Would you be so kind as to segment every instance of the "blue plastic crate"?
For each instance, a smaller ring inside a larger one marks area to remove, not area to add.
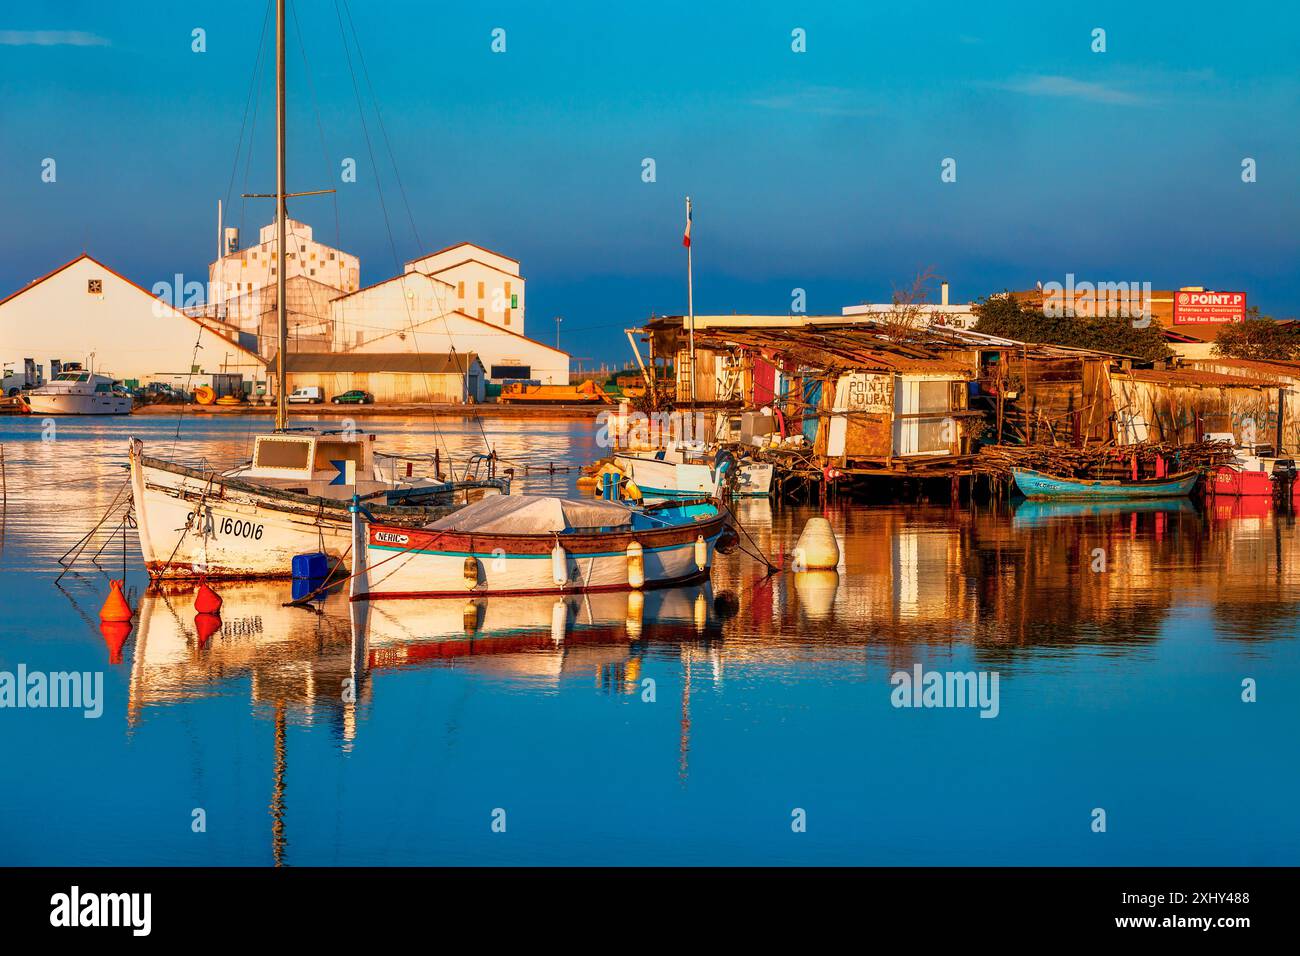
[[[292,578],[297,579],[323,579],[329,575],[329,560],[326,554],[317,552],[295,555],[292,560]]]

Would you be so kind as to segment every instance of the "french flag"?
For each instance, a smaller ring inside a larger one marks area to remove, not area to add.
[[[686,204],[686,224],[682,242],[683,246],[689,248],[691,244],[692,206],[688,197]]]

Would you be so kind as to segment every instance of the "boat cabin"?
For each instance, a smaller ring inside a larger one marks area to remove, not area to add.
[[[361,434],[351,437],[310,433],[277,433],[258,436],[255,441],[252,463],[239,476],[267,481],[283,489],[316,496],[335,498],[351,497],[354,492],[365,493],[363,489],[370,485],[379,486],[374,474],[373,434]]]

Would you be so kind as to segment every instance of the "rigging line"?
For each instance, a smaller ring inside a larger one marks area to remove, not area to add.
[[[415,218],[404,187],[392,147],[383,121],[378,99],[375,94],[350,8],[349,0],[343,0],[343,8],[347,14],[349,26],[351,27],[359,61],[371,99],[377,123],[385,144],[404,205],[406,209],[418,250],[422,250],[424,246],[419,234]]]
[[[327,173],[327,180],[333,174],[322,121],[311,70],[308,62],[306,46],[296,9],[296,4],[291,2],[288,6],[294,21],[294,26],[300,49],[304,71],[317,124],[323,159]],[[336,224],[336,246],[341,248],[341,223],[337,191],[330,192]]]
[[[201,347],[202,334],[207,327],[200,323],[190,365],[190,370],[186,378],[186,393],[191,394],[190,386],[196,365],[198,353]],[[176,429],[170,454],[174,456],[185,414],[186,404],[182,404],[177,420]]]
[[[353,85],[356,102],[373,174],[375,178],[378,196],[388,238],[396,269],[401,277],[402,302],[412,331],[412,340],[417,357],[421,357],[417,337],[414,333],[414,322],[405,288],[406,278],[395,241],[379,174],[356,73],[352,63],[351,51],[338,0],[333,0],[345,54],[345,59]],[[450,446],[443,436],[435,418],[431,420],[434,427],[435,446],[440,440],[447,453],[454,477],[454,466]],[[430,392],[428,373],[421,360],[421,373],[426,389]],[[360,56],[359,40],[354,33],[353,40],[357,43]]]
[[[252,98],[253,106],[248,142],[248,151],[246,156],[243,183],[243,192],[247,194],[255,141],[256,124],[262,97],[254,95]],[[269,44],[265,43],[265,29],[262,38],[259,42],[258,56],[255,63],[252,90],[260,89],[263,84],[263,78]],[[241,233],[244,231],[247,197],[241,195],[239,226]],[[271,0],[268,0],[268,18],[271,8]]]
[[[348,22],[352,29],[353,41],[371,99],[378,127],[384,139],[402,200],[405,206],[418,248],[423,249],[423,245],[392,148],[365,61],[364,55],[351,13],[348,0],[342,0],[344,8],[348,14]],[[446,302],[436,281],[431,280],[435,297],[448,341],[450,352],[454,359],[458,352],[447,321],[447,307]],[[496,453],[487,435],[481,416],[476,416],[475,421],[479,428],[483,442],[489,453]],[[413,318],[410,313],[409,304],[404,301],[415,350],[419,356],[418,336]],[[393,248],[396,268],[402,269],[403,265],[398,259],[390,224],[389,229],[390,244]],[[466,360],[464,374],[468,378],[469,366]],[[371,151],[371,163],[375,165],[373,151]],[[360,110],[360,94],[358,90],[357,95]],[[336,12],[338,11],[338,0],[335,0]],[[340,15],[340,28],[342,31],[342,21]],[[427,388],[427,373],[424,373]],[[367,143],[369,147],[369,137],[367,131]],[[386,207],[384,213],[387,224]],[[349,69],[352,69],[349,56]],[[447,453],[450,459],[450,448]],[[355,71],[353,77],[355,86]]]
[[[254,93],[257,88],[256,80],[264,46],[266,34],[271,14],[271,0],[268,0],[257,47],[254,68],[250,75],[250,82],[242,119],[240,131],[225,199],[226,204],[229,205],[234,183],[239,165],[239,161],[243,148],[244,136],[251,107],[254,101]]]

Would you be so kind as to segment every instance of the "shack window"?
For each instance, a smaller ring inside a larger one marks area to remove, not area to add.
[[[921,412],[933,412],[948,411],[950,407],[949,402],[950,390],[948,381],[922,381],[917,383],[918,389],[917,406],[914,411]]]

